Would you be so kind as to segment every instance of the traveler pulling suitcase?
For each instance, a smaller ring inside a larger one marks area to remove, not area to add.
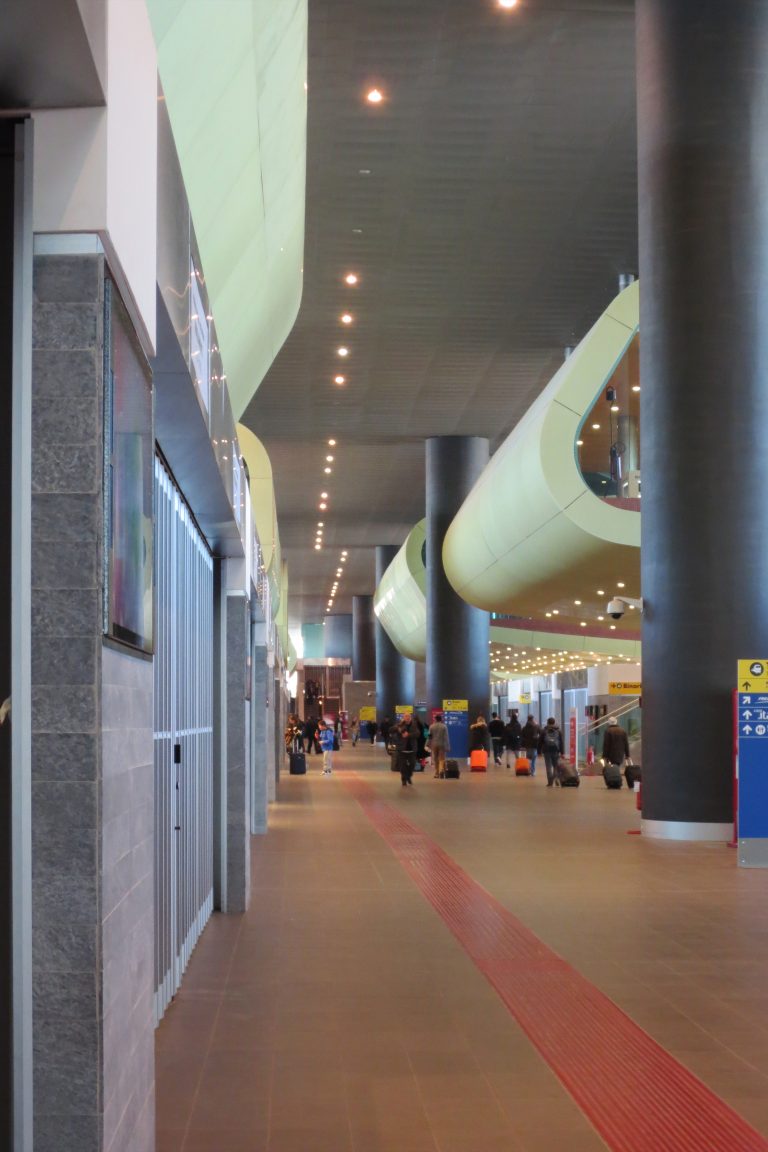
[[[305,754],[302,752],[291,752],[289,763],[289,774],[294,775],[301,775],[306,774],[306,765]]]
[[[603,777],[607,788],[612,789],[621,789],[623,781],[620,766],[612,764],[606,764],[603,769]]]
[[[580,778],[577,768],[568,760],[561,756],[558,761],[556,777],[556,782],[562,787],[580,787]]]
[[[444,774],[444,779],[460,779],[460,770],[458,761],[454,759],[447,759]]]
[[[531,772],[531,761],[524,757],[521,757],[516,759],[515,768],[515,776],[530,776]]]

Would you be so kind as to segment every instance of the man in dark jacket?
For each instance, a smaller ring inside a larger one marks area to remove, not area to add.
[[[627,733],[619,724],[615,717],[611,717],[605,730],[604,735],[602,756],[605,761],[610,764],[621,766],[625,760],[630,758],[630,753]]]
[[[500,765],[501,761],[501,756],[504,740],[505,727],[497,712],[493,712],[488,728],[492,741],[494,761],[495,765]]]
[[[538,752],[544,756],[547,778],[547,787],[553,786],[556,777],[558,761],[564,750],[563,737],[554,717],[550,717],[541,731],[538,744]]]
[[[318,728],[318,724],[317,720],[313,718],[309,718],[304,725],[304,738],[306,742],[306,749],[307,755],[317,751],[315,744],[316,735]]]
[[[402,786],[412,785],[412,777],[417,757],[420,728],[414,716],[405,717],[399,726],[400,744],[400,749],[398,753],[398,761],[400,769]]]
[[[526,724],[523,726],[521,734],[521,746],[525,751],[526,755],[530,761],[530,768],[531,776],[535,776],[535,764],[537,753],[539,739],[541,734],[541,730],[533,715],[529,715]]]
[[[516,761],[521,748],[522,738],[522,731],[518,716],[517,709],[510,711],[508,722],[504,728],[505,758],[506,768],[511,768],[510,760]]]

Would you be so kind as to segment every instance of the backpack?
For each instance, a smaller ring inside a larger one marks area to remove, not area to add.
[[[550,750],[559,750],[560,743],[559,740],[559,730],[553,726],[551,727],[546,727],[544,733],[544,747]]]

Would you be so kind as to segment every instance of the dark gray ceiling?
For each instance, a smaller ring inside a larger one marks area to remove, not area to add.
[[[520,418],[562,358],[562,348],[580,338],[616,293],[618,273],[637,270],[637,227],[633,4],[626,0],[521,0],[518,9],[503,11],[491,0],[310,0],[307,233],[303,303],[297,323],[246,413],[245,422],[264,440],[273,461],[282,544],[290,566],[291,622],[321,620],[341,548],[351,551],[334,610],[350,611],[350,595],[374,590],[373,546],[401,541],[424,512],[424,437],[467,433],[490,436],[493,448]],[[363,94],[376,83],[387,96],[378,109],[366,104]],[[322,473],[329,437],[337,438],[333,476]],[[324,520],[326,548],[314,552],[314,530]],[[320,490],[330,492],[329,510],[317,513]],[[360,274],[357,288],[343,284],[348,269]],[[346,329],[338,319],[347,308],[356,320]],[[341,343],[351,350],[345,362],[334,353]],[[338,371],[348,378],[342,389],[331,382]]]
[[[0,23],[0,109],[22,109],[103,105],[104,95],[77,0],[58,0],[52,5],[49,0],[2,0]],[[86,6],[90,13],[94,33],[103,28],[104,18],[99,12],[99,5],[92,0]]]

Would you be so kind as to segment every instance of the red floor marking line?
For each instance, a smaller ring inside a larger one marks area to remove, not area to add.
[[[440,847],[389,804],[380,800],[372,787],[351,773],[343,783],[490,984],[613,1152],[768,1152],[768,1141],[628,1017],[613,1002],[547,946],[463,870]]]

